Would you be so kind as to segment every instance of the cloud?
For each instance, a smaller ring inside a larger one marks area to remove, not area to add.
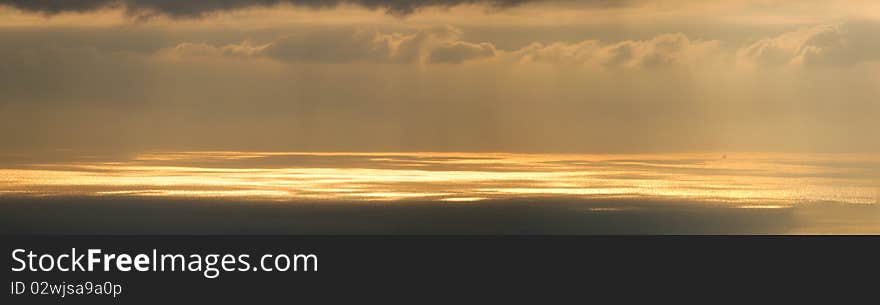
[[[685,64],[704,58],[718,48],[719,41],[712,41],[692,40],[682,33],[660,34],[648,40],[628,40],[615,43],[605,43],[595,40],[588,40],[576,43],[570,43],[558,42],[547,45],[536,43],[514,52],[514,56],[525,62],[547,62],[567,64],[576,64],[593,65],[607,67],[639,67],[646,68]]]
[[[452,6],[466,4],[484,4],[499,7],[508,7],[527,2],[534,2],[539,0],[210,0],[188,1],[166,0],[90,0],[68,1],[44,0],[0,0],[0,5],[6,5],[27,11],[54,14],[65,12],[84,12],[107,8],[123,8],[129,13],[137,16],[158,14],[176,17],[198,17],[212,12],[232,10],[255,7],[263,7],[286,4],[316,8],[329,8],[344,4],[354,4],[373,9],[386,9],[390,14],[403,15],[412,13],[423,7],[444,6]],[[612,3],[616,1],[593,1],[599,3]]]
[[[235,58],[267,58],[284,62],[348,63],[352,62],[441,64],[458,64],[481,60],[502,60],[509,63],[547,63],[567,65],[598,67],[610,69],[633,68],[646,69],[679,66],[693,66],[712,63],[743,64],[761,67],[786,66],[847,66],[859,63],[880,60],[880,41],[874,40],[874,34],[880,32],[880,24],[866,22],[806,27],[738,47],[726,47],[718,40],[693,39],[682,33],[666,33],[642,40],[626,40],[614,42],[591,40],[572,42],[533,43],[523,47],[505,50],[497,47],[494,42],[466,40],[463,32],[458,28],[447,25],[400,32],[386,32],[361,28],[337,28],[283,35],[271,41],[257,45],[247,41],[237,44],[217,45],[195,42],[185,42],[160,51],[159,55],[176,59],[218,57]]]
[[[465,32],[448,26],[415,28],[361,25],[361,30],[348,25],[289,28],[260,32],[252,30],[230,31],[226,28],[173,31],[151,27],[67,29],[10,28],[0,32],[0,136],[10,148],[159,149],[374,150],[464,150],[473,151],[622,152],[710,150],[768,150],[878,152],[880,142],[871,140],[878,129],[877,70],[867,65],[832,70],[780,69],[771,73],[738,68],[733,56],[742,44],[718,43],[709,39],[727,36],[667,34],[637,37],[618,35],[584,41],[585,32],[569,37],[528,36],[512,44],[474,29]],[[546,38],[542,44],[528,42]]]
[[[393,55],[396,40],[400,39],[399,35],[386,35],[376,32],[359,29],[353,30],[343,29],[345,30],[331,30],[304,34],[284,36],[270,43],[261,55],[284,61],[348,62],[357,61],[389,61]]]
[[[494,56],[496,52],[494,45],[487,43],[473,43],[458,41],[440,45],[430,53],[429,60],[431,62],[442,63],[459,63],[471,59]]]
[[[848,23],[820,25],[802,28],[773,37],[762,39],[740,49],[737,54],[740,61],[747,64],[763,66],[831,66],[850,65],[864,62],[880,60],[880,42],[876,41],[876,36],[880,31],[880,24],[872,22],[848,22]]]
[[[179,44],[171,48],[162,49],[157,53],[160,57],[173,59],[188,58],[223,57],[238,57],[243,58],[255,56],[267,48],[269,45],[264,45],[256,46],[247,41],[245,41],[240,44],[231,44],[219,47],[204,43],[193,43],[187,42]]]
[[[471,61],[496,59],[519,63],[536,62],[616,68],[652,68],[695,64],[717,53],[720,49],[718,41],[692,40],[682,33],[662,34],[646,40],[631,40],[609,43],[593,40],[587,40],[575,43],[555,42],[547,45],[534,43],[512,51],[500,50],[491,42],[465,41],[461,29],[446,25],[421,29],[411,33],[385,32],[362,29],[331,29],[283,36],[264,45],[254,45],[249,42],[220,46],[187,42],[160,51],[159,55],[173,59],[218,57],[235,58],[268,58],[284,62],[346,63],[351,62],[443,64],[459,64]]]
[[[264,57],[287,62],[313,62],[336,63],[359,62],[394,63],[461,63],[469,60],[492,57],[496,54],[495,46],[485,42],[477,43],[461,41],[461,30],[450,26],[439,26],[419,30],[413,33],[385,33],[362,29],[337,29],[285,36],[266,44],[257,46],[247,42],[222,46],[214,46],[202,43],[182,43],[170,48],[159,51],[160,56],[177,59],[186,58],[224,57],[240,58],[253,57]]]

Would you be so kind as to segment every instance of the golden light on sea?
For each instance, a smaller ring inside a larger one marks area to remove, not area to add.
[[[688,199],[747,208],[783,208],[800,203],[833,202],[851,204],[876,204],[878,195],[877,171],[880,157],[871,155],[771,154],[746,153],[725,155],[705,153],[638,155],[588,155],[449,153],[308,153],[286,152],[225,152],[166,152],[143,154],[121,160],[45,162],[16,164],[0,170],[0,194],[11,196],[107,196],[209,197],[252,200],[373,201],[403,201],[410,200],[466,203],[485,200],[530,197]]]

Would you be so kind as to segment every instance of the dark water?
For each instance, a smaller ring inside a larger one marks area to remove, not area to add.
[[[621,199],[590,200],[532,199],[492,200],[469,204],[427,202],[383,203],[374,204],[350,203],[257,202],[220,199],[190,199],[55,197],[51,198],[6,198],[0,201],[0,227],[4,233],[103,234],[780,234],[803,233],[880,234],[880,208],[866,205],[815,204],[779,209],[738,209],[697,202],[660,201]]]

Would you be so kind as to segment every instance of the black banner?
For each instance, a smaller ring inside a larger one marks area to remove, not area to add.
[[[236,301],[248,303],[258,300],[312,300],[330,302],[361,298],[418,302],[438,299],[459,300],[473,296],[493,298],[544,297],[573,297],[585,299],[612,291],[641,291],[660,288],[668,292],[684,289],[711,289],[745,287],[755,290],[801,282],[813,284],[824,282],[835,283],[873,277],[880,268],[877,237],[755,236],[631,236],[627,237],[585,236],[475,236],[467,237],[433,236],[65,236],[6,236],[1,238],[5,249],[3,277],[8,286],[5,295],[11,301],[2,304],[58,303],[142,303],[196,301],[226,303]],[[152,260],[163,255],[181,254],[190,264],[193,258],[200,260],[199,270],[159,270]],[[132,256],[126,265],[129,271],[120,271],[117,260],[103,261],[108,254]],[[81,269],[63,272],[57,268],[69,269],[73,259],[65,255],[59,262],[58,256],[73,253],[80,257]],[[100,260],[87,272],[90,248]],[[13,270],[24,268],[26,263],[37,269],[51,267],[52,271]],[[139,266],[149,270],[139,271],[134,268],[139,253],[144,260]],[[221,270],[224,255],[232,256],[227,262],[231,271]],[[291,258],[296,254],[311,254],[315,260]],[[646,297],[637,293],[616,295],[621,298]],[[297,262],[298,270],[293,270],[288,260]],[[27,253],[33,253],[33,261],[28,261]]]

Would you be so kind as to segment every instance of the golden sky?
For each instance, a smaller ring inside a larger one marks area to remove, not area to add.
[[[0,151],[83,149],[135,151],[189,149],[337,151],[658,152],[705,151],[879,152],[880,116],[880,5],[875,1],[795,1],[773,0],[697,1],[678,0],[514,1],[405,1],[389,0],[193,1],[93,0],[72,2],[0,0]]]

